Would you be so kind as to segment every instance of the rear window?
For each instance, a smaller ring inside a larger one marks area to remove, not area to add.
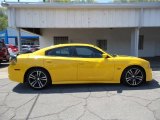
[[[22,46],[22,48],[30,48],[27,46]]]
[[[46,51],[46,55],[49,56],[56,56],[67,57],[71,57],[72,55],[72,51],[70,47],[62,47],[58,48],[54,48],[50,50]]]

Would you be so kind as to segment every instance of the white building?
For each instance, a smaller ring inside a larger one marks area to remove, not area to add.
[[[131,55],[135,56],[146,57],[160,56],[160,3],[134,3],[114,4],[116,3],[108,4],[79,4],[41,3],[3,3],[2,5],[8,8],[9,25],[10,27],[23,28],[29,31],[37,33],[41,35],[40,40],[40,44],[41,48],[55,44],[70,42],[73,43],[90,43],[99,46],[104,49],[110,53],[115,54]]]

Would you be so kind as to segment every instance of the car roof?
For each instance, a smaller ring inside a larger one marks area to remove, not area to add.
[[[60,47],[74,46],[86,46],[95,48],[99,50],[104,53],[106,53],[104,51],[96,46],[91,44],[77,43],[68,43],[70,44],[66,43],[68,44],[62,44],[54,45],[47,47],[41,49],[33,53],[35,54],[39,54],[39,55],[43,53],[47,50]]]
[[[64,44],[53,45],[51,45],[55,47],[64,46],[95,46],[91,44],[78,43],[68,43]]]

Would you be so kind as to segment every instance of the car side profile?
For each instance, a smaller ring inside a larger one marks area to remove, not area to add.
[[[127,56],[113,56],[107,53],[101,49],[93,45],[87,44],[59,44],[61,45],[56,45],[41,49],[35,52],[27,54],[22,54],[11,58],[9,68],[8,67],[9,74],[9,78],[14,81],[22,83],[27,83],[31,87],[37,89],[41,89],[46,87],[50,84],[64,84],[99,83],[123,83],[130,86],[138,86],[147,81],[152,81],[152,71],[150,67],[150,63],[143,59],[135,57]]]

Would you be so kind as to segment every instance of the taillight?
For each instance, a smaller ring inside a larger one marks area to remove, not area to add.
[[[12,55],[11,54],[10,59],[9,61],[11,65],[15,65],[17,62],[17,56],[16,55]]]
[[[6,49],[4,48],[1,49],[3,50],[1,51],[6,52]]]

